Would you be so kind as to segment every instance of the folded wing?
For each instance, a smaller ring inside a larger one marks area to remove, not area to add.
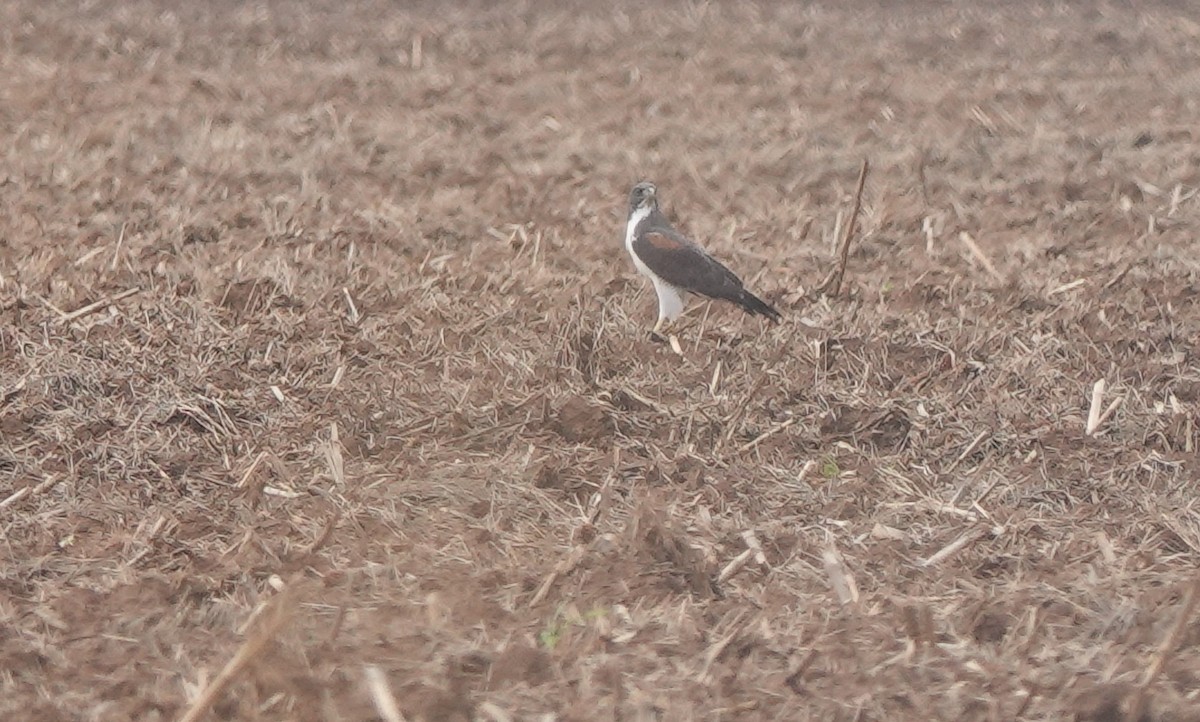
[[[633,250],[647,267],[664,281],[677,288],[717,299],[736,300],[743,288],[741,280],[731,271],[676,231],[669,228],[651,228],[637,233],[633,243]]]
[[[679,289],[716,299],[726,300],[736,304],[748,313],[766,316],[773,322],[779,322],[781,316],[777,310],[744,288],[743,283],[733,272],[681,234],[665,224],[657,224],[638,230],[632,243],[633,249],[644,265],[665,282]]]

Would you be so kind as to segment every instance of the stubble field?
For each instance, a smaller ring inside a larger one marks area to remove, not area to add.
[[[913,2],[828,4],[415,4],[310,2],[55,4],[16,0],[0,10],[0,718],[18,720],[298,720],[1091,720],[1200,718],[1200,629],[1190,610],[1200,547],[1196,448],[1200,150],[1200,24],[1184,3]],[[693,302],[679,335],[683,358],[648,337],[658,306],[622,247],[627,192],[638,179],[657,181],[667,214],[785,314],[777,327],[724,305]],[[822,295],[864,158],[871,164],[841,294]]]

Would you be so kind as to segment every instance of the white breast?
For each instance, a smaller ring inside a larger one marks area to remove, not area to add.
[[[662,279],[643,263],[634,250],[633,245],[636,229],[639,223],[650,214],[650,208],[641,208],[632,214],[627,225],[626,236],[626,243],[627,249],[638,271],[652,281],[655,288],[659,303],[659,317],[671,320],[676,319],[683,311],[685,305],[681,292]]]
[[[649,215],[650,211],[650,207],[643,207],[634,212],[630,217],[627,225],[625,241],[627,249],[634,262],[635,266],[640,273],[652,279],[656,279],[656,275],[644,264],[634,251],[633,245],[636,229],[639,223]]]

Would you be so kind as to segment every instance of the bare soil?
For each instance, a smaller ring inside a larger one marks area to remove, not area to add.
[[[10,0],[0,10],[0,718],[16,720],[179,720],[195,706],[201,720],[388,720],[388,698],[406,720],[1200,720],[1200,628],[1189,608],[1200,552],[1200,506],[1196,505],[1200,251],[1200,12],[1184,2],[616,3],[167,2],[61,3]],[[692,303],[679,335],[684,357],[648,337],[658,305],[621,244],[629,187],[656,180],[668,214],[785,314],[777,327],[722,304]],[[822,295],[863,159],[872,163],[841,295]],[[1086,433],[1095,382],[1101,379],[1098,426]]]

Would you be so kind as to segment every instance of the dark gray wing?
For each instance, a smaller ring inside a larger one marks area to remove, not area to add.
[[[666,282],[682,290],[735,303],[748,313],[766,316],[773,322],[779,322],[781,316],[776,309],[744,288],[743,283],[733,272],[673,228],[655,211],[634,230],[633,250],[647,267]]]
[[[713,298],[732,300],[738,299],[743,287],[741,280],[731,271],[670,226],[643,223],[636,229],[632,248],[643,263],[658,276],[671,285],[681,289]]]

